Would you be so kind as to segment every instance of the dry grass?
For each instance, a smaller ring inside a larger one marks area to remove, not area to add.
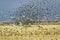
[[[26,24],[25,26],[19,25],[11,24],[9,25],[0,25],[0,40],[60,40],[60,25],[29,25],[31,26],[27,25],[29,26],[28,28]]]

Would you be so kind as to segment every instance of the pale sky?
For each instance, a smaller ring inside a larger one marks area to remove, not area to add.
[[[16,8],[20,7],[22,4],[28,3],[28,1],[30,1],[30,0],[0,0],[0,16],[2,16],[2,18],[0,18],[0,21],[2,21],[2,20],[4,21],[5,20],[7,21],[7,20],[10,20],[10,18],[5,18],[3,16],[6,15],[7,12],[8,11],[10,10],[10,11],[15,11],[16,10]],[[60,0],[31,0],[31,1],[34,1],[38,3],[38,2],[41,2],[41,6],[44,9],[48,8],[49,10],[47,10],[47,12],[50,12],[50,13],[55,13],[56,15],[58,15],[59,18],[57,20],[60,20]],[[49,20],[51,20],[55,18],[53,16],[48,16]],[[45,9],[43,12],[46,11]],[[11,14],[8,14],[8,16]],[[10,12],[13,13],[13,12]],[[37,2],[37,1],[39,1]],[[46,2],[44,3],[44,2]],[[49,17],[50,17],[50,18]]]

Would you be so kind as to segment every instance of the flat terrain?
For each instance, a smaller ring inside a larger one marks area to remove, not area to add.
[[[60,25],[27,25],[21,26],[23,25],[17,25],[11,24],[9,25],[0,25],[0,40],[60,40]]]

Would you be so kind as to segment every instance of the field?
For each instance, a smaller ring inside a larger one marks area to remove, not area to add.
[[[19,25],[11,24],[9,25],[0,25],[0,40],[60,40],[60,25],[41,25],[43,24],[39,25],[40,24],[36,25],[32,24],[34,25],[23,25],[25,26]]]

